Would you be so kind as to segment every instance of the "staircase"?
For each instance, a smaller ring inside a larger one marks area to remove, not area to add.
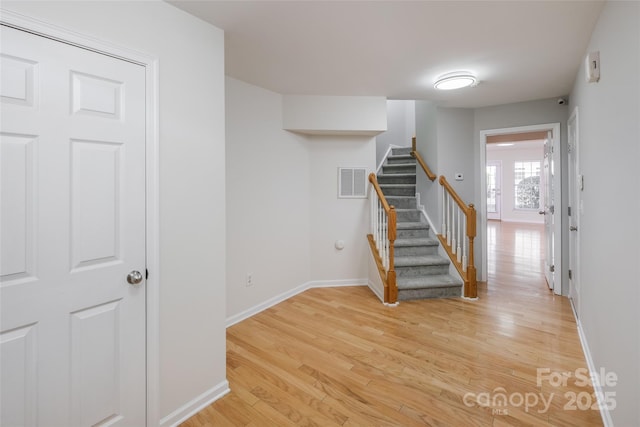
[[[394,265],[397,277],[398,300],[433,298],[461,297],[463,283],[460,278],[449,274],[449,261],[438,254],[439,240],[431,234],[430,229],[421,212],[417,209],[416,190],[416,160],[410,155],[411,147],[394,148],[382,167],[382,172],[376,177],[389,204],[395,206],[397,214],[397,238],[395,242],[395,260]]]

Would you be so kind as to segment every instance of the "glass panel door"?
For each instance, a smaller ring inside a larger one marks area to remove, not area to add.
[[[487,161],[486,172],[487,176],[486,180],[487,184],[487,218],[490,219],[501,220],[501,161]]]

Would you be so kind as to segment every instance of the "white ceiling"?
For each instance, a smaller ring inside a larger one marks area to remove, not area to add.
[[[178,0],[170,3],[226,31],[226,72],[228,76],[283,94],[385,96],[390,99],[429,99],[453,107],[475,107],[562,96],[569,93],[585,52],[592,30],[603,5],[603,1],[398,1],[194,1]],[[445,92],[434,90],[432,84],[438,75],[457,70],[475,71],[481,82],[477,87]]]

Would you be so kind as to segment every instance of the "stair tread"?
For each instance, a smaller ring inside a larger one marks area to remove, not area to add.
[[[463,285],[463,281],[458,278],[451,275],[425,275],[425,276],[397,278],[397,286],[399,290],[414,289],[439,288],[444,287],[458,287]]]
[[[417,185],[413,184],[382,184],[382,183],[378,185],[382,188],[405,188],[414,187]]]
[[[397,229],[407,230],[416,229],[429,229],[429,224],[422,222],[398,222],[397,225]]]
[[[390,163],[385,163],[383,166],[383,168],[396,167],[401,167],[416,166],[415,160],[414,162],[404,163],[394,163],[388,164]]]
[[[449,264],[450,261],[438,255],[422,255],[418,256],[403,256],[395,257],[395,261],[394,263],[395,267],[427,266],[434,265],[442,265]]]
[[[400,239],[396,239],[394,244],[396,248],[399,247],[428,246],[438,246],[440,242],[436,239],[430,238],[402,238]]]
[[[386,177],[391,177],[395,178],[402,177],[414,177],[418,174],[414,173],[406,173],[388,174],[381,173],[377,175],[378,179]]]

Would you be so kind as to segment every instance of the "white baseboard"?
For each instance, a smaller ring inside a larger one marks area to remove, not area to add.
[[[576,320],[578,332],[580,340],[587,364],[595,394],[599,405],[601,418],[605,427],[613,427],[614,424],[607,406],[602,400],[604,395],[602,387],[600,383],[600,377],[599,372],[596,368],[592,358],[590,350],[581,323],[578,319],[574,310],[573,310],[574,316]],[[573,304],[571,304],[572,308],[573,309]]]
[[[368,279],[348,279],[346,280],[336,280],[312,281],[307,283],[309,284],[308,288],[338,287],[353,286],[366,286],[368,283]]]
[[[432,230],[434,236],[440,234],[435,226],[427,214],[425,209],[423,205],[419,205],[419,209],[422,214],[427,221],[431,230]]]
[[[230,392],[229,384],[227,380],[225,380],[214,387],[208,390],[174,411],[160,420],[160,427],[174,427],[185,421],[192,416],[204,408],[225,395]]]
[[[364,286],[368,284],[368,279],[345,279],[343,280],[323,280],[307,282],[292,289],[275,296],[263,302],[241,312],[226,319],[226,326],[227,328],[275,305],[311,288],[331,287],[352,286]]]

